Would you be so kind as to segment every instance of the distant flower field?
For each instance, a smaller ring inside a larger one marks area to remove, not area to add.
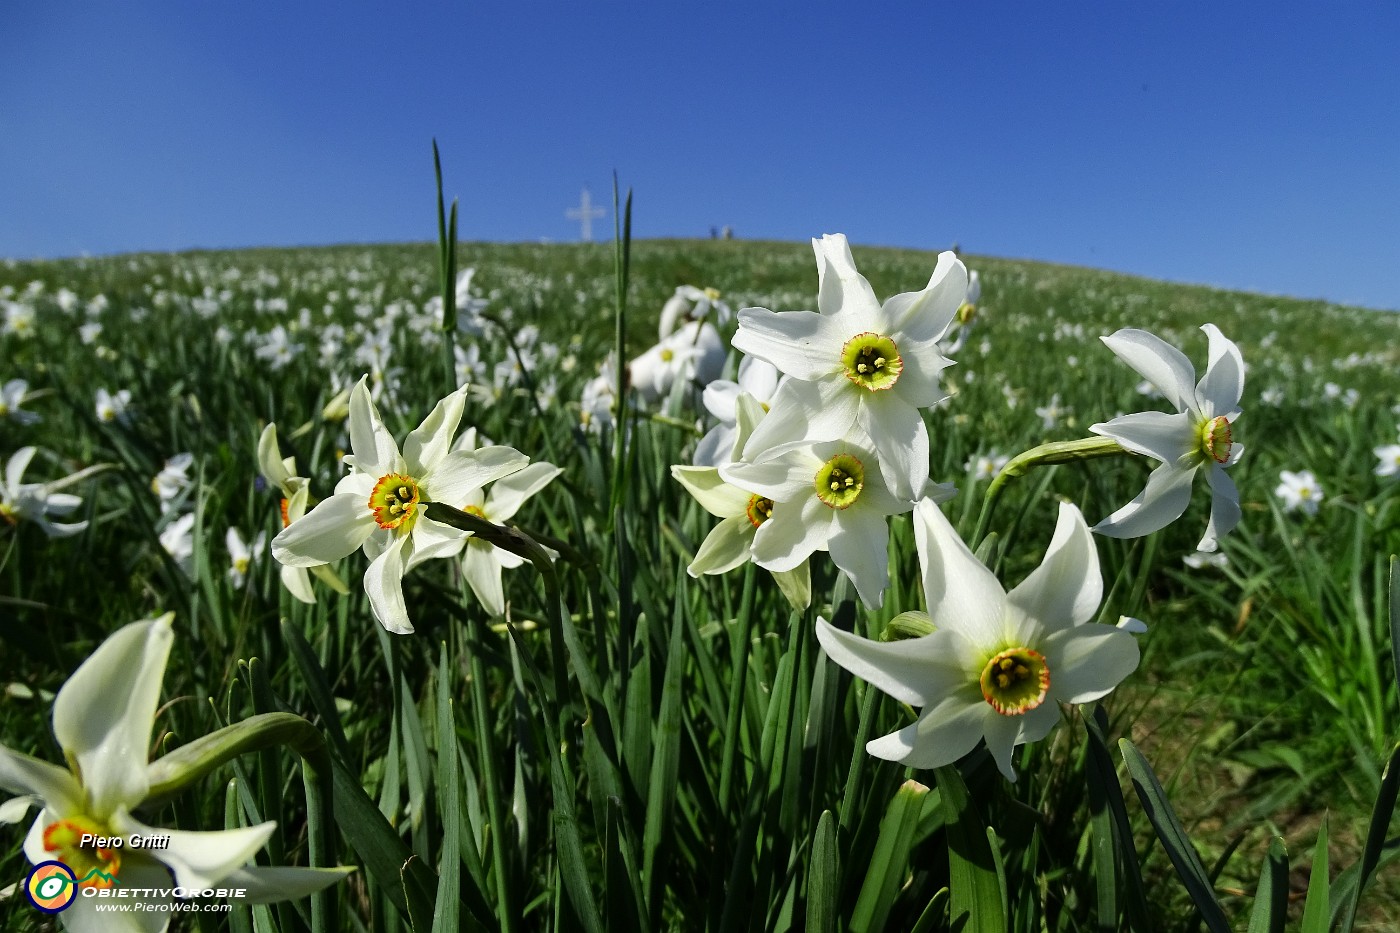
[[[0,928],[116,929],[637,931],[1231,929],[1262,916],[1308,929],[1400,922],[1389,822],[1400,774],[1384,771],[1399,737],[1394,556],[1400,548],[1400,316],[1037,263],[865,247],[831,234],[807,244],[645,241],[622,247],[460,244],[455,277],[429,244],[150,255],[0,264],[0,683],[0,889]],[[82,839],[170,833],[170,848],[145,852]],[[188,894],[232,888],[232,910],[183,911]],[[124,886],[147,912],[98,912]]]

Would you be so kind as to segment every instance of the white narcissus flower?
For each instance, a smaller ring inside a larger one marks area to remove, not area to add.
[[[952,252],[943,252],[925,289],[897,295],[880,304],[867,280],[857,271],[845,236],[838,234],[812,240],[819,270],[818,311],[775,312],[760,308],[741,309],[734,348],[768,361],[791,378],[779,389],[772,404],[783,416],[767,419],[746,445],[744,459],[755,460],[761,452],[795,441],[824,442],[865,434],[873,442],[887,487],[912,501],[929,477],[929,438],[919,410],[936,404],[946,396],[938,378],[950,363],[937,347],[966,295],[967,270]],[[805,412],[796,417],[789,413],[800,408]]]
[[[166,513],[172,508],[173,502],[192,482],[186,474],[193,463],[193,453],[184,452],[167,459],[162,469],[151,481],[151,489],[159,498],[161,513]]]
[[[489,492],[479,488],[470,491],[462,502],[447,502],[463,511],[498,525],[503,525],[516,514],[525,501],[537,493],[562,472],[560,468],[546,462],[537,462],[492,483]],[[506,607],[502,583],[502,569],[519,567],[525,559],[470,534],[466,540],[462,555],[463,576],[477,598],[492,616],[503,615]],[[468,429],[453,449],[468,451],[476,450],[476,429]]]
[[[733,460],[743,448],[735,451],[736,425],[736,403],[739,396],[745,392],[762,406],[768,406],[776,392],[780,375],[772,363],[746,355],[739,363],[736,382],[716,380],[707,385],[702,396],[705,407],[719,422],[701,440],[697,446],[693,460],[696,466],[717,466]]]
[[[89,522],[59,523],[50,521],[50,516],[64,517],[76,510],[82,503],[81,497],[58,491],[106,468],[102,466],[89,467],[67,477],[46,483],[22,483],[23,475],[36,452],[36,447],[29,446],[18,449],[7,461],[3,483],[0,487],[0,520],[14,526],[21,520],[33,521],[50,537],[66,537],[82,532]]]
[[[1204,471],[1212,491],[1211,517],[1197,550],[1216,551],[1219,539],[1235,527],[1241,516],[1237,486],[1224,470],[1238,461],[1244,447],[1233,440],[1233,425],[1240,415],[1239,401],[1243,392],[1245,367],[1237,347],[1211,323],[1201,327],[1209,339],[1209,360],[1206,372],[1197,383],[1194,367],[1181,351],[1147,331],[1126,328],[1101,339],[1117,356],[1157,387],[1178,411],[1173,414],[1155,411],[1128,414],[1090,427],[1093,432],[1115,440],[1126,449],[1161,461],[1137,497],[1093,527],[1095,532],[1113,537],[1132,538],[1155,532],[1178,518],[1187,509],[1196,472]]]
[[[690,322],[668,336],[629,363],[630,384],[645,401],[654,402],[666,399],[677,381],[706,385],[718,377],[723,368],[726,352],[718,332],[707,322]]]
[[[1135,620],[1124,619],[1119,626],[1090,624],[1102,598],[1102,579],[1093,540],[1077,507],[1062,502],[1054,535],[1041,565],[1009,593],[967,547],[932,500],[922,500],[915,512],[914,525],[929,619],[935,630],[927,636],[891,642],[871,641],[818,620],[818,638],[830,659],[903,703],[923,708],[915,723],[866,744],[869,754],[917,768],[936,768],[956,762],[983,741],[1003,775],[1014,782],[1013,753],[1017,746],[1044,738],[1060,719],[1059,703],[1084,704],[1108,695],[1139,663],[1139,649],[1131,633],[1144,627]]]
[[[196,891],[216,887],[245,887],[253,904],[306,896],[341,879],[353,869],[265,868],[247,864],[276,828],[274,821],[239,829],[206,832],[157,828],[145,824],[132,815],[164,773],[162,760],[147,762],[164,673],[172,641],[171,616],[133,623],[114,632],[74,673],[55,696],[52,727],[68,765],[67,769],[0,746],[0,789],[19,795],[0,806],[0,822],[16,822],[33,806],[42,807],[24,842],[24,853],[32,864],[61,860],[84,888],[111,886],[93,871],[112,876],[122,889],[147,889],[147,893],[117,902],[132,908],[98,913],[97,903],[114,904],[89,895],[77,897],[59,917],[67,929],[83,933],[166,930],[170,916],[168,891],[174,886]],[[159,836],[168,840],[164,848],[82,846],[83,835],[106,837]]]
[[[191,512],[177,517],[168,523],[159,535],[159,540],[163,548],[187,578],[194,579],[194,549],[193,532],[196,516]]]
[[[1325,498],[1324,490],[1311,470],[1295,472],[1285,470],[1280,473],[1281,481],[1274,494],[1283,500],[1285,511],[1291,512],[1299,509],[1307,515],[1316,515],[1320,504]]]
[[[915,503],[891,492],[885,485],[877,456],[865,445],[842,440],[812,444],[790,445],[760,463],[731,463],[719,468],[719,476],[733,486],[759,496],[753,507],[767,513],[755,532],[751,548],[753,560],[761,567],[778,572],[793,570],[815,551],[829,551],[835,565],[850,578],[867,608],[879,608],[888,582],[888,516],[910,511]],[[755,433],[772,418],[765,418]]]
[[[1374,471],[1375,476],[1388,477],[1394,477],[1400,474],[1400,444],[1392,444],[1373,448],[1374,455],[1378,458],[1379,462]]]
[[[707,512],[721,520],[705,538],[687,570],[692,577],[725,573],[751,559],[751,547],[758,528],[772,516],[773,502],[763,496],[730,484],[721,476],[717,467],[672,465],[671,474]],[[733,462],[754,428],[766,415],[764,405],[747,392],[741,392],[734,401],[735,431],[723,463]],[[808,560],[802,560],[793,570],[769,571],[794,608],[805,609],[810,603],[810,568]]]
[[[465,533],[423,515],[423,505],[435,501],[451,504],[462,502],[476,489],[522,469],[529,460],[513,448],[498,446],[471,452],[450,450],[465,404],[465,391],[460,389],[440,401],[419,427],[407,436],[402,451],[384,425],[372,401],[366,376],[360,380],[351,395],[349,425],[353,454],[344,459],[354,470],[337,484],[335,494],[283,529],[271,543],[275,558],[292,567],[310,567],[334,561],[362,548],[371,561],[363,581],[375,618],[395,635],[413,632],[401,586],[404,574],[427,559],[457,556],[465,541]]]
[[[22,405],[28,398],[28,384],[26,380],[20,379],[13,379],[0,386],[0,419],[8,418],[22,425],[28,425],[36,423],[42,419],[38,414],[22,409]]]
[[[728,304],[720,300],[721,293],[713,288],[702,289],[689,285],[677,286],[674,294],[663,306],[658,327],[658,338],[663,340],[674,332],[682,321],[703,321],[709,319],[713,311],[713,324],[723,327],[734,315]]]
[[[275,423],[269,423],[260,435],[257,451],[260,472],[264,479],[281,491],[280,510],[282,528],[303,517],[310,506],[309,479],[296,475],[295,457],[282,457]],[[280,581],[293,597],[306,604],[314,604],[317,598],[309,576],[314,574],[336,592],[343,595],[349,592],[345,583],[327,563],[311,567],[284,565],[280,567]],[[346,387],[347,413],[350,389]]]
[[[993,452],[989,454],[980,454],[968,460],[965,464],[965,468],[972,476],[974,481],[989,480],[994,479],[1009,462],[1009,456]]]
[[[99,420],[107,423],[116,422],[124,424],[129,420],[128,409],[132,394],[129,390],[123,389],[114,394],[109,394],[105,388],[99,387],[95,394],[95,414]]]
[[[230,556],[230,565],[227,574],[230,585],[237,589],[241,589],[246,585],[247,577],[254,556],[263,554],[267,541],[266,531],[260,531],[249,545],[236,527],[230,527],[226,532],[225,544]]]

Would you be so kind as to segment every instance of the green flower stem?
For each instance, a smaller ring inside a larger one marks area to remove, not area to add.
[[[140,806],[152,807],[164,802],[190,786],[218,767],[248,752],[267,750],[283,744],[289,747],[302,758],[308,818],[308,859],[311,867],[330,867],[332,850],[332,768],[328,748],[319,730],[305,719],[288,713],[275,712],[255,715],[183,745],[151,764],[148,773],[151,780],[150,790]],[[328,890],[312,894],[312,927],[316,932],[336,929],[336,901]]]
[[[1022,476],[1035,467],[1062,464],[1119,455],[1138,456],[1122,447],[1118,442],[1108,438],[1093,437],[1072,441],[1047,443],[1028,450],[1014,457],[991,482],[984,496],[983,505],[970,545],[974,550],[986,534],[994,508],[1003,488],[1011,479]]]
[[[746,566],[738,622],[740,636],[732,643],[734,651],[733,664],[730,678],[728,703],[718,796],[721,809],[727,806],[732,786],[739,740],[754,616],[755,576],[755,565],[750,561]]]

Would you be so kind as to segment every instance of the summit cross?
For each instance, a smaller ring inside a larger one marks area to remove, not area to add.
[[[593,206],[589,192],[585,187],[582,191],[579,207],[566,210],[566,215],[568,219],[581,221],[581,238],[583,242],[592,242],[591,227],[593,219],[605,216],[604,208]]]

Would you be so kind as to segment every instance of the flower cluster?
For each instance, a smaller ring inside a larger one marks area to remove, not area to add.
[[[413,632],[401,582],[408,571],[429,559],[457,557],[467,544],[467,533],[427,516],[427,503],[439,502],[484,516],[482,486],[524,471],[529,459],[511,447],[493,446],[473,450],[473,444],[453,446],[464,408],[467,390],[459,389],[442,400],[400,447],[385,426],[372,399],[366,376],[354,388],[349,399],[349,429],[353,453],[343,458],[352,471],[338,482],[334,494],[298,517],[289,513],[285,527],[272,542],[273,555],[287,568],[312,570],[362,549],[370,561],[363,581],[373,615],[386,629],[399,635]],[[532,473],[492,506],[498,519],[510,516],[522,501],[556,474],[548,470]],[[478,558],[469,558],[473,585],[493,612],[499,611],[499,567],[493,579]],[[265,457],[265,471],[277,461],[275,453]],[[293,498],[306,487],[292,484]]]
[[[740,385],[717,389],[706,401],[723,415],[747,396],[759,405],[746,432],[727,426],[706,438],[696,460],[709,465],[678,471],[693,494],[704,488],[702,505],[727,520],[701,550],[690,572],[722,572],[747,558],[775,573],[795,572],[817,551],[828,551],[837,567],[851,579],[866,606],[879,607],[888,582],[887,517],[913,510],[915,501],[930,493],[928,432],[920,412],[944,399],[938,377],[951,363],[938,348],[967,294],[967,271],[951,252],[941,254],[928,284],[920,291],[897,295],[880,304],[867,280],[857,270],[845,236],[829,235],[813,242],[819,277],[817,311],[776,312],[761,308],[741,309],[733,347],[773,368],[765,370],[746,359],[740,366]],[[736,523],[739,502],[753,531],[745,554]],[[731,435],[736,440],[725,463],[718,462]]]

